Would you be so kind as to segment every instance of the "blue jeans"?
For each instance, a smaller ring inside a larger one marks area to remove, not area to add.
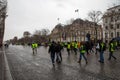
[[[51,52],[51,57],[52,63],[54,63],[55,57],[55,52]]]
[[[82,58],[82,55],[85,60],[86,62],[87,60],[87,59],[84,54],[85,53],[80,53],[80,57],[79,60],[83,59]]]
[[[61,52],[57,52],[56,55],[57,59],[56,57],[56,60],[61,61],[62,61],[62,56]]]
[[[104,56],[103,55],[104,51],[101,51],[100,54],[100,61],[103,62],[104,62]]]

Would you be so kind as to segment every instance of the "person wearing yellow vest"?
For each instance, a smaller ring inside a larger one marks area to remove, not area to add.
[[[116,39],[113,43],[116,50],[118,50],[118,41]]]
[[[68,57],[70,54],[71,45],[70,42],[67,43],[67,47]]]
[[[75,41],[74,44],[74,51],[75,55],[77,55],[77,51],[78,47],[77,41]]]
[[[112,56],[116,61],[116,58],[113,54],[113,53],[115,49],[115,47],[113,41],[110,41],[109,46],[109,56],[108,60],[112,60],[111,59]]]
[[[37,50],[38,44],[36,43],[32,43],[32,46],[33,54],[37,54]]]
[[[104,42],[101,40],[100,41],[100,46],[99,44],[100,48],[99,50],[100,52],[100,58],[99,62],[102,63],[104,63],[104,56],[103,56],[105,49],[106,51],[106,46]]]
[[[83,41],[81,44],[80,51],[80,55],[78,63],[81,63],[82,55],[85,60],[87,65],[88,62],[86,57],[85,56],[86,50],[85,43]]]

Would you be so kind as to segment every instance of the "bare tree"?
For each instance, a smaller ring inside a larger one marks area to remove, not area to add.
[[[42,29],[41,32],[42,35],[44,36],[48,35],[50,31],[48,30],[50,29]]]
[[[30,43],[30,38],[29,40],[31,33],[29,31],[25,31],[23,34],[23,41],[24,39],[23,43],[26,44]]]
[[[88,14],[89,20],[93,22],[94,22],[95,32],[96,30],[95,42],[97,41],[97,29],[96,25],[102,20],[102,12],[101,11],[97,11],[93,10],[94,11],[90,11]]]
[[[34,34],[32,35],[36,35],[41,36],[41,30],[35,30]]]
[[[25,31],[23,34],[24,37],[30,37],[31,33],[29,31]]]
[[[90,18],[90,21],[94,21],[93,22],[98,24],[101,20],[102,18],[102,12],[100,11],[93,11],[95,10],[91,11],[88,13],[88,17]]]

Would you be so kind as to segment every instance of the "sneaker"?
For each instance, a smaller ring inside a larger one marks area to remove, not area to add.
[[[104,63],[104,61],[101,61],[101,63]]]
[[[81,63],[80,59],[78,62],[79,63]]]
[[[104,61],[101,61],[99,60],[100,63],[104,63]]]

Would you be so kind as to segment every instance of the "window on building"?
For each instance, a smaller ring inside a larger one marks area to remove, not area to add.
[[[113,29],[113,25],[110,25],[110,28]]]
[[[105,20],[105,23],[107,23],[107,17]]]
[[[111,17],[111,23],[113,21],[113,17]]]
[[[108,29],[108,26],[106,26],[105,29]]]
[[[113,38],[113,31],[111,34],[111,38]]]
[[[117,32],[117,37],[119,37],[119,32]]]
[[[117,10],[120,11],[120,9]]]
[[[105,33],[105,38],[107,38],[107,33]]]
[[[120,26],[118,25],[120,24],[117,24],[117,28],[118,30]]]
[[[117,20],[119,20],[120,16],[117,16]]]
[[[84,32],[81,32],[82,35],[84,35]]]

